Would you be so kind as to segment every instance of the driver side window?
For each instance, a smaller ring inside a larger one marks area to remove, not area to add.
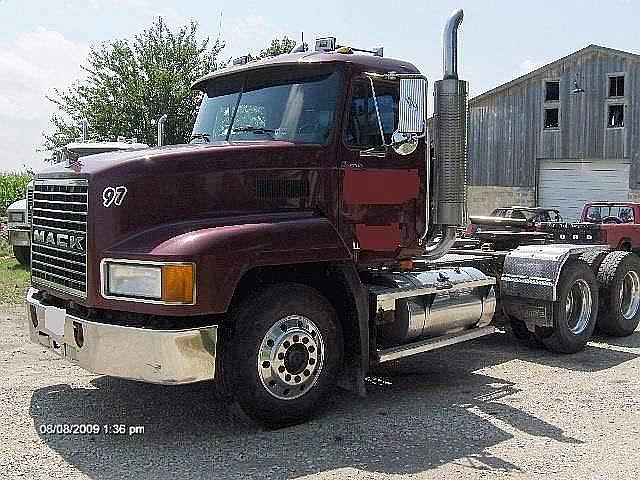
[[[346,144],[351,147],[366,149],[390,143],[392,135],[398,120],[399,87],[397,83],[378,81],[374,83],[382,127],[384,134],[384,139],[380,139],[380,130],[370,83],[368,79],[361,79],[354,82],[348,122],[346,132]]]

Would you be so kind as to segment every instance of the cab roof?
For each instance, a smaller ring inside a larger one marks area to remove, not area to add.
[[[400,73],[420,73],[418,69],[410,62],[395,59],[362,54],[312,51],[290,54],[284,54],[260,60],[249,62],[243,65],[231,66],[210,73],[200,78],[192,84],[192,89],[203,90],[205,85],[211,80],[233,74],[266,68],[307,64],[346,64],[359,71],[369,71],[379,73],[395,72]]]

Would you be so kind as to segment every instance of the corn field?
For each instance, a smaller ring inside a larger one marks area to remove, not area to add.
[[[0,217],[5,216],[7,207],[15,201],[26,197],[26,186],[32,177],[29,173],[0,173]]]

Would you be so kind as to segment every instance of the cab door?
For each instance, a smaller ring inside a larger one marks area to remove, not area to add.
[[[396,258],[407,249],[415,248],[420,232],[424,228],[425,142],[421,140],[416,150],[409,155],[400,155],[392,148],[383,146],[391,144],[391,137],[398,122],[399,81],[377,79],[373,81],[373,88],[369,77],[359,76],[352,80],[345,116],[342,141],[339,150],[339,157],[342,180],[340,223],[343,236],[362,262]]]

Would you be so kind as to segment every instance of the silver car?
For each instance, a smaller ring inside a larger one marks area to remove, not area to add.
[[[12,246],[14,255],[21,265],[29,266],[30,262],[30,228],[27,210],[27,199],[22,199],[13,203],[7,208],[8,222],[8,234],[9,244]]]

